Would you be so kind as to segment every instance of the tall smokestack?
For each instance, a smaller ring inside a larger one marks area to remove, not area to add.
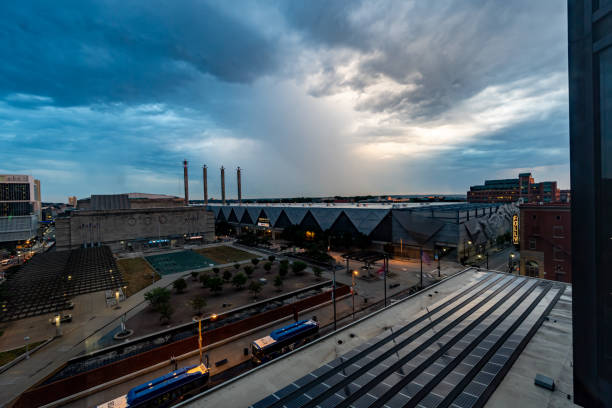
[[[241,205],[241,170],[239,166],[237,169],[237,183],[238,201],[239,205]]]
[[[203,165],[203,185],[204,201],[204,205],[207,205],[208,203],[207,183],[207,166],[205,165]]]
[[[226,204],[225,195],[225,170],[223,166],[221,168],[221,187],[222,201],[222,205],[224,205]]]
[[[184,159],[183,163],[184,167],[184,180],[185,200],[185,206],[189,206],[189,201],[188,172],[188,161]]]

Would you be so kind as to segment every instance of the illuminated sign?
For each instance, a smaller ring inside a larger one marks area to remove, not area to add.
[[[512,230],[513,244],[518,245],[519,243],[519,218],[517,214],[516,213],[513,217],[512,226]]]
[[[270,226],[270,222],[268,218],[259,217],[257,221],[257,226],[269,228]]]

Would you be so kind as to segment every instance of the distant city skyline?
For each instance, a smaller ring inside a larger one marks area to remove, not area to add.
[[[66,202],[69,196],[137,192],[183,195],[182,159],[190,161],[190,199],[202,199],[201,165],[208,165],[208,196],[220,197],[219,167],[225,166],[228,199],[236,196],[235,167],[243,168],[243,198],[387,194],[461,194],[486,179],[511,178],[522,172],[531,172],[540,181],[558,181],[559,188],[569,188],[569,151],[567,71],[567,14],[564,2],[492,1],[431,3],[418,1],[269,3],[253,0],[234,8],[233,3],[186,1],[171,9],[162,0],[134,3],[73,1],[64,3],[2,4],[0,20],[6,34],[0,37],[0,173],[29,174],[41,181],[44,202]]]

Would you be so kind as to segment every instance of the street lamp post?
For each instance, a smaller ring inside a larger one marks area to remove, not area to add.
[[[489,269],[489,255],[487,250],[486,255],[486,267],[488,271]]]
[[[424,289],[423,288],[423,251],[421,246],[420,251],[420,290]]]
[[[61,317],[59,314],[55,316],[56,333],[56,337],[58,337],[62,336],[61,327]]]
[[[438,278],[442,277],[441,276],[441,264],[440,255],[439,251],[436,251],[435,257],[438,263]]]
[[[30,337],[25,335],[24,340],[26,343],[25,359],[29,359],[30,358],[29,353],[29,343]]]
[[[354,321],[355,315],[355,278],[358,274],[358,271],[356,270],[355,269],[352,273],[352,285],[351,289],[352,299],[352,318]]]
[[[508,263],[508,267],[509,271],[507,272],[512,273],[513,273],[513,269],[514,263],[513,258],[514,260],[515,254],[513,253],[512,252],[509,256]]]
[[[384,268],[383,272],[384,276],[383,278],[384,284],[384,305],[386,308],[387,304],[387,276],[388,270],[389,260],[388,256],[385,256],[383,260],[384,264]]]
[[[336,307],[336,273],[335,266],[332,259],[331,264],[333,280],[332,278],[333,285],[332,290],[333,316],[334,322],[334,330],[335,332],[337,328]]]

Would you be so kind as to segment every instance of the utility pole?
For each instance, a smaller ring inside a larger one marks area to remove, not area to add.
[[[335,267],[333,259],[330,263],[331,264],[333,279],[332,297],[333,309],[334,326],[334,330],[335,332],[337,328],[336,309],[336,274]]]
[[[421,245],[420,250],[420,288],[422,291],[423,287],[423,250]]]
[[[387,278],[389,262],[389,258],[386,254],[384,260],[383,258],[384,264],[384,268],[383,272],[384,276],[384,305],[386,308],[387,304]]]

